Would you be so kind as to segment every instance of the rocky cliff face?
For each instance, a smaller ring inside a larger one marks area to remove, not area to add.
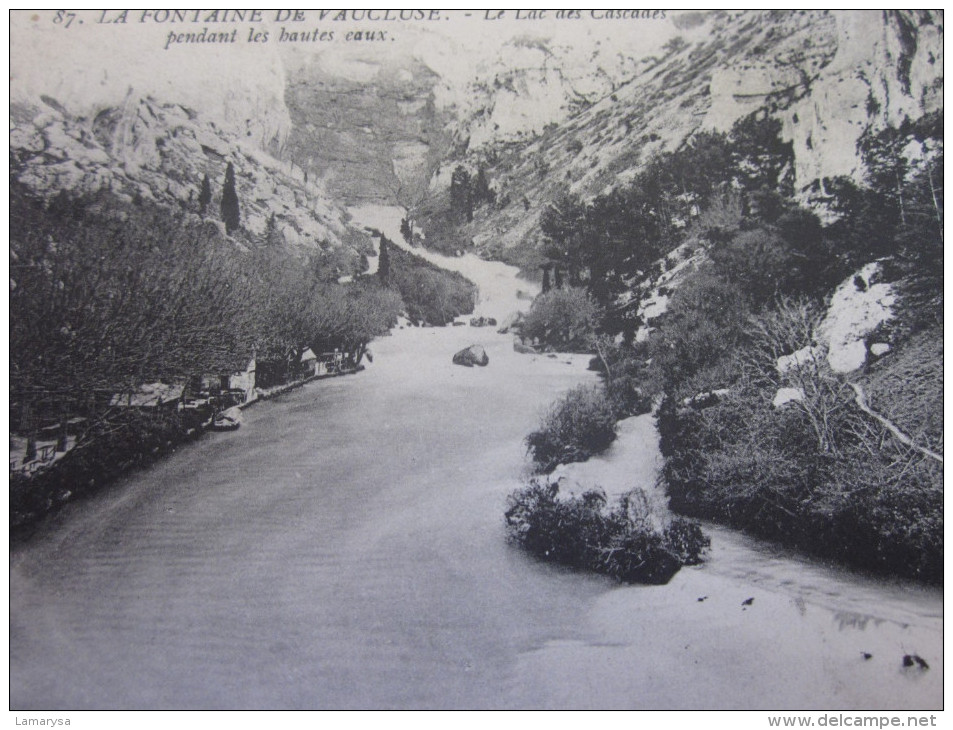
[[[263,235],[271,215],[288,242],[303,249],[354,244],[363,251],[362,236],[349,228],[346,215],[317,182],[304,180],[302,171],[269,155],[262,148],[262,139],[250,130],[244,136],[227,130],[187,106],[161,102],[129,93],[121,105],[101,107],[91,116],[72,114],[54,98],[44,95],[37,104],[17,103],[11,108],[11,146],[12,172],[39,196],[49,199],[64,190],[74,193],[95,193],[104,189],[129,202],[139,198],[196,211],[202,178],[207,174],[213,192],[207,215],[217,221],[225,170],[229,161],[234,164],[243,227],[253,235]]]
[[[674,149],[698,129],[729,130],[735,121],[757,110],[774,116],[782,122],[782,137],[794,148],[796,189],[806,190],[826,177],[861,173],[857,142],[862,133],[942,108],[942,13],[911,11],[832,11],[695,12],[674,17],[681,34],[670,39],[658,55],[640,61],[633,76],[591,104],[584,104],[562,120],[555,118],[537,137],[504,143],[484,136],[482,145],[471,144],[459,162],[472,167],[488,163],[494,185],[507,206],[480,212],[468,235],[481,247],[493,247],[532,243],[538,236],[538,217],[545,204],[564,191],[591,197],[627,181],[653,153]],[[496,96],[502,100],[518,82],[510,80]],[[522,74],[518,84],[533,86],[532,75]],[[548,77],[538,77],[534,84],[549,87]]]
[[[322,181],[333,194],[350,205],[373,203],[407,206],[427,193],[431,175],[445,154],[449,153],[449,139],[445,132],[447,117],[437,106],[435,92],[441,77],[415,56],[404,54],[353,56],[336,49],[332,53],[292,59],[284,98],[294,126],[283,149],[283,157]]]
[[[534,25],[534,32],[508,38],[452,38],[416,29],[404,30],[400,42],[369,50],[339,46],[315,53],[293,48],[252,54],[224,49],[194,49],[200,63],[223,71],[184,77],[168,63],[138,64],[118,72],[119,56],[102,57],[101,49],[75,44],[50,61],[64,66],[50,75],[12,58],[13,152],[23,165],[22,178],[45,195],[64,188],[97,189],[107,184],[131,197],[137,193],[185,205],[206,172],[219,190],[227,158],[235,161],[248,229],[259,232],[273,211],[293,242],[339,241],[348,236],[343,215],[329,199],[345,204],[378,203],[414,208],[425,196],[445,194],[455,165],[485,166],[502,205],[481,209],[465,236],[482,248],[534,243],[542,207],[563,191],[591,197],[627,181],[653,153],[676,148],[698,129],[728,130],[737,119],[760,109],[777,117],[794,152],[796,186],[803,190],[827,176],[859,173],[856,142],[862,134],[942,107],[942,13],[922,11],[811,11],[681,13],[658,25],[656,36],[627,39],[617,23],[611,33],[587,20],[565,32]],[[80,72],[97,83],[78,83]]]
[[[606,47],[599,41],[583,37],[575,44],[562,43],[547,37],[524,35],[503,43],[499,53],[478,66],[455,105],[454,135],[463,149],[476,150],[494,142],[541,134],[547,127],[580,112],[617,89],[638,72],[641,63],[636,50],[621,52]]]

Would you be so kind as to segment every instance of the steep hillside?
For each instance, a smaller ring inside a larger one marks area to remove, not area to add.
[[[633,77],[594,103],[528,141],[489,141],[471,148],[458,161],[472,170],[485,164],[497,193],[498,207],[481,209],[460,237],[496,254],[518,245],[533,247],[539,240],[539,217],[544,207],[564,191],[585,197],[600,194],[630,179],[654,153],[675,149],[698,130],[726,131],[740,118],[761,110],[780,121],[783,140],[790,144],[794,157],[792,173],[795,189],[806,193],[834,175],[858,175],[861,165],[856,141],[865,133],[942,108],[942,14],[910,11],[810,11],[716,12],[675,16],[682,35],[670,40],[659,55],[641,63]],[[449,187],[449,174],[434,185],[437,194]],[[519,82],[528,86],[533,80],[523,75]],[[512,93],[504,83],[498,96]]]
[[[616,90],[634,76],[646,62],[638,57],[638,48],[623,50],[582,33],[571,44],[542,35],[523,35],[504,43],[498,54],[484,62],[475,70],[474,77],[454,105],[455,116],[454,133],[456,141],[463,149],[476,150],[502,140],[523,138],[540,134],[549,126],[578,113]]]
[[[37,104],[18,103],[11,110],[11,155],[13,175],[41,198],[50,199],[62,190],[77,195],[107,190],[126,202],[140,199],[196,211],[203,177],[208,176],[213,197],[208,205],[209,217],[217,220],[226,165],[231,162],[235,167],[242,226],[251,236],[264,236],[270,217],[288,243],[303,250],[333,247],[353,248],[353,256],[372,251],[368,237],[348,226],[346,214],[315,181],[305,182],[302,172],[264,152],[257,143],[229,132],[184,104],[166,103],[129,94],[122,105],[101,107],[92,115],[73,114],[55,99],[45,95]]]

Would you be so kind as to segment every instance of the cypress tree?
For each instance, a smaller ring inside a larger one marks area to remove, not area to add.
[[[273,247],[279,245],[283,240],[283,235],[278,229],[275,212],[272,212],[266,224],[265,239],[266,246]]]
[[[481,166],[478,170],[477,175],[473,181],[472,190],[472,198],[474,206],[479,206],[486,203],[490,203],[494,202],[495,194],[489,186],[484,168]]]
[[[453,172],[451,177],[450,192],[451,211],[459,218],[466,217],[468,221],[472,220],[473,203],[471,193],[471,186],[470,175],[463,166],[458,165]]]
[[[379,279],[384,286],[389,285],[389,276],[390,266],[388,246],[389,241],[385,235],[381,234],[378,273]]]
[[[207,172],[203,178],[198,199],[199,209],[200,215],[205,215],[208,205],[211,201],[211,189]]]
[[[239,202],[235,186],[235,176],[233,164],[229,161],[226,171],[222,197],[221,208],[222,218],[225,223],[227,233],[231,234],[240,227],[240,213]]]

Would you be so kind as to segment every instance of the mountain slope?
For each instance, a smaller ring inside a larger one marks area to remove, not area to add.
[[[264,236],[270,217],[287,242],[302,249],[354,246],[357,252],[372,252],[366,235],[348,226],[348,217],[319,184],[305,181],[302,172],[262,151],[259,145],[226,130],[185,105],[138,97],[130,92],[121,106],[104,106],[91,116],[72,114],[55,99],[44,95],[38,104],[15,104],[11,111],[11,160],[15,177],[46,200],[65,190],[75,194],[94,193],[104,189],[128,202],[139,198],[198,212],[198,193],[204,176],[208,176],[213,192],[207,215],[217,220],[226,163],[234,163],[243,228],[253,236]]]
[[[714,12],[676,17],[684,33],[666,45],[662,55],[644,62],[634,77],[595,103],[527,142],[488,142],[460,157],[459,162],[471,168],[486,164],[502,205],[478,211],[472,226],[460,237],[486,250],[534,245],[539,240],[538,223],[542,208],[565,190],[585,197],[600,194],[630,179],[654,153],[676,149],[698,130],[727,131],[736,120],[759,111],[780,120],[783,140],[794,150],[794,187],[803,192],[834,175],[859,175],[861,163],[856,145],[861,135],[942,108],[942,14],[929,12],[817,11]],[[449,186],[449,174],[435,185],[437,193]]]

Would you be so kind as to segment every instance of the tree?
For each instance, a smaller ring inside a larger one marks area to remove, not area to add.
[[[771,190],[778,190],[788,196],[793,195],[793,165],[794,155],[792,143],[782,141],[780,137],[781,121],[765,114],[757,112],[739,120],[734,124],[730,134],[732,162],[735,172],[743,187],[749,190],[757,190],[765,187]]]
[[[451,176],[450,191],[450,204],[452,213],[459,219],[465,217],[468,222],[472,221],[474,204],[469,173],[462,165],[458,165],[454,170]]]
[[[545,345],[587,352],[590,340],[597,326],[601,312],[583,288],[552,289],[536,298],[521,324],[520,335],[526,339],[536,340]]]
[[[489,186],[484,168],[480,165],[476,177],[472,180],[471,193],[472,202],[475,207],[486,203],[493,203],[495,200],[495,195],[493,190]]]
[[[230,161],[227,166],[226,171],[221,204],[222,219],[225,223],[227,233],[231,234],[239,228],[241,224],[240,219],[240,207],[235,185],[235,176],[233,164]]]
[[[556,287],[561,286],[560,268],[565,268],[568,273],[570,286],[578,286],[581,282],[581,274],[585,264],[586,251],[589,247],[588,231],[586,217],[586,205],[576,197],[569,195],[562,195],[547,207],[540,220],[540,226],[546,241],[543,252],[556,266]]]
[[[210,184],[207,172],[203,178],[198,199],[199,209],[200,215],[204,216],[212,197]]]
[[[380,240],[380,250],[379,257],[378,276],[382,285],[386,287],[389,283],[390,271],[390,256],[388,248],[389,241],[385,235],[381,233]]]
[[[278,227],[275,213],[273,211],[270,215],[266,224],[265,239],[266,246],[272,247],[280,245],[284,240],[284,236]]]

